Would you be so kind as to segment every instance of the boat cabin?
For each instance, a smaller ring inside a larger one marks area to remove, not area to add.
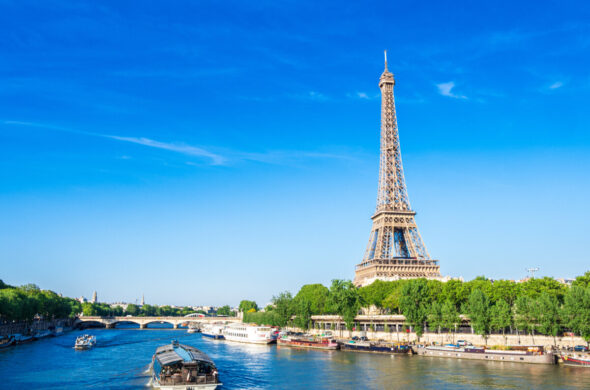
[[[154,379],[162,386],[195,385],[218,384],[218,372],[213,362],[208,355],[193,347],[173,342],[171,344],[159,347],[156,352],[153,358],[153,371]]]

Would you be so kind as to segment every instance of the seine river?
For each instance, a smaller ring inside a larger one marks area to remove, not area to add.
[[[231,343],[204,338],[199,334],[189,334],[181,330],[92,329],[85,332],[97,335],[97,347],[88,351],[74,351],[73,344],[80,331],[71,332],[59,337],[46,339],[25,345],[0,350],[0,389],[76,389],[85,388],[108,389],[132,389],[145,388],[149,378],[146,372],[155,348],[176,339],[183,343],[195,346],[211,356],[219,370],[224,389],[472,389],[476,388],[499,389],[590,389],[590,369],[572,367],[540,366],[512,363],[465,361],[418,357],[376,355],[336,351],[313,351]]]

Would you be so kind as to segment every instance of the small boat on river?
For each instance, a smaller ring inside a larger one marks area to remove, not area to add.
[[[491,349],[483,347],[463,346],[449,344],[444,346],[418,346],[417,351],[418,355],[425,356],[447,358],[498,361],[521,363],[546,364],[555,364],[555,357],[552,351],[545,351],[544,346],[509,346],[504,349]]]
[[[193,390],[202,389],[213,390],[222,385],[219,381],[217,368],[209,356],[196,348],[186,345],[180,344],[174,339],[171,344],[165,345],[157,348],[152,360],[151,367],[152,375],[151,386],[165,390]]]
[[[380,342],[361,341],[353,340],[342,340],[344,341],[339,341],[340,349],[344,351],[390,354],[413,355],[413,349],[409,345]]]
[[[560,358],[564,365],[590,368],[590,354],[586,353],[573,353],[561,353]]]
[[[193,323],[189,324],[187,331],[187,333],[196,333],[201,332],[201,331],[200,327],[196,324],[191,324]]]
[[[300,348],[304,348],[328,350],[336,350],[340,347],[339,343],[334,340],[331,331],[320,335],[298,334],[292,334],[286,333],[281,336],[277,341],[278,346],[283,347],[281,346]]]
[[[224,338],[223,331],[226,326],[222,324],[208,324],[203,327],[201,332],[203,336],[210,338],[217,339],[222,339]]]
[[[82,336],[79,336],[76,340],[75,344],[74,349],[79,350],[87,350],[92,348],[96,343],[96,336],[86,334]]]

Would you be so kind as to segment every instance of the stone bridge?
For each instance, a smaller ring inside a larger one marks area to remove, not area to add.
[[[241,319],[236,317],[193,317],[189,316],[185,317],[171,317],[166,316],[158,317],[144,317],[122,316],[115,316],[111,317],[107,316],[81,316],[74,321],[74,326],[80,325],[86,323],[96,323],[105,325],[106,328],[114,328],[119,323],[133,323],[139,325],[140,329],[145,329],[149,323],[169,323],[176,329],[182,325],[184,326],[190,323],[201,325],[206,323],[221,322],[227,323],[234,322],[241,322]]]

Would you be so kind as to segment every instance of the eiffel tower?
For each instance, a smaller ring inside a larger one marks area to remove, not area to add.
[[[354,283],[358,286],[368,285],[375,280],[396,280],[406,278],[441,278],[438,261],[431,258],[423,242],[414,218],[416,214],[411,208],[407,193],[403,170],[393,91],[395,82],[394,76],[387,68],[387,55],[385,51],[385,69],[380,78],[379,85],[382,97],[381,112],[381,138],[379,183],[376,212],[372,217],[373,225],[367,247],[362,262],[356,266]]]

